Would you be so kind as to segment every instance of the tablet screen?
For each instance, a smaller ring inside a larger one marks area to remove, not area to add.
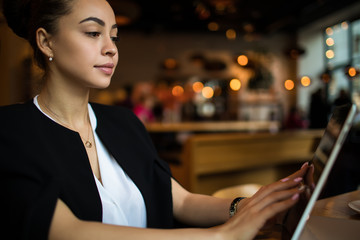
[[[344,106],[336,107],[333,112],[327,126],[311,161],[310,162],[314,167],[314,171],[310,170],[304,178],[303,184],[306,188],[296,206],[291,209],[286,217],[282,235],[284,239],[298,239],[304,227],[316,200],[326,197],[330,197],[333,191],[331,185],[327,184],[327,180],[336,160],[350,129],[355,115],[356,109],[355,105],[346,105]]]

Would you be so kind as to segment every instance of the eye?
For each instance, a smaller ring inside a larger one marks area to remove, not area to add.
[[[117,36],[113,37],[111,37],[111,39],[113,42],[117,42],[121,39]]]
[[[99,37],[101,33],[99,32],[86,32],[87,35],[94,38]]]

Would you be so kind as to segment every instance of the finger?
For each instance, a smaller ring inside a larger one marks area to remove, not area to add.
[[[266,197],[272,193],[289,189],[296,187],[297,187],[302,180],[302,178],[296,178],[294,179],[288,179],[284,181],[279,181],[268,185],[263,187],[257,192],[252,196],[250,201],[246,201],[249,206],[252,206],[263,200]]]
[[[308,162],[306,162],[302,165],[301,169],[285,178],[279,181],[260,188],[260,190],[258,191],[252,196],[250,201],[244,201],[242,205],[247,205],[252,206],[260,201],[266,196],[272,192],[291,188],[297,185],[301,182],[303,177],[306,173],[309,167],[309,166]]]
[[[283,201],[288,199],[292,199],[295,200],[299,198],[300,193],[304,191],[305,188],[300,188],[300,189],[297,187],[287,190],[280,191],[274,192],[265,197],[262,201],[258,202],[257,204],[253,206],[255,210],[260,212],[261,211],[268,206],[274,204],[274,203]]]
[[[309,167],[309,163],[307,162],[305,162],[301,167],[299,170],[292,174],[287,177],[287,178],[294,179],[300,177],[304,177],[305,173],[306,174]]]
[[[305,184],[309,186],[311,190],[314,190],[315,186],[314,177],[314,166],[313,163],[310,167],[309,165],[308,171],[305,178],[306,180]]]
[[[294,194],[291,198],[288,198],[281,201],[275,202],[274,203],[267,206],[262,210],[262,217],[269,219],[282,212],[283,212],[293,206],[297,203],[299,199],[299,195]]]

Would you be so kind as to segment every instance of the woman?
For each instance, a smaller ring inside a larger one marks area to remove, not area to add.
[[[1,202],[1,211],[6,223],[2,225],[4,235],[16,239],[162,239],[252,239],[265,224],[275,218],[280,219],[281,214],[296,203],[302,191],[298,186],[308,168],[307,164],[292,176],[264,187],[251,198],[241,199],[221,199],[190,193],[180,186],[171,176],[168,166],[158,158],[143,125],[131,112],[122,108],[88,103],[90,88],[107,88],[118,61],[118,53],[115,43],[118,34],[113,11],[106,0],[32,0],[24,1],[4,0],[4,13],[8,23],[16,34],[28,40],[33,48],[36,62],[44,71],[44,84],[39,94],[30,102],[0,108],[0,147],[1,157],[0,174],[3,187]],[[188,225],[207,228],[175,228],[175,221]],[[229,206],[233,217],[229,217]]]

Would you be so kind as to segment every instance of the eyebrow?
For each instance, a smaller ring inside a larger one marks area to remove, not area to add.
[[[105,22],[102,20],[98,18],[94,17],[89,17],[85,19],[83,19],[83,20],[79,22],[79,24],[89,21],[93,21],[97,23],[102,26],[105,26]],[[111,28],[113,29],[118,28],[118,25],[117,24],[113,24]]]

